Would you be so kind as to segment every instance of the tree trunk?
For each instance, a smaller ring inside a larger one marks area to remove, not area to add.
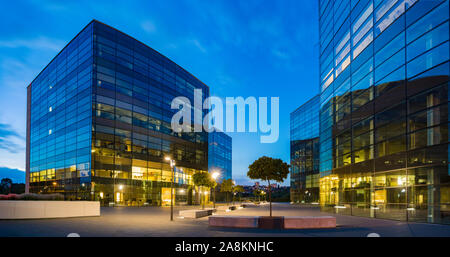
[[[269,195],[269,199],[270,217],[272,217],[272,204],[271,191],[270,180],[268,180],[268,185]]]
[[[205,207],[205,205],[206,197],[205,192],[203,192],[202,197],[203,198],[202,205],[202,209],[206,208]]]

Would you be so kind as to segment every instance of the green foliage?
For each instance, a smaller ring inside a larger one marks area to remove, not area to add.
[[[252,179],[260,179],[266,181],[273,180],[282,183],[289,173],[289,165],[284,162],[280,159],[276,159],[264,156],[257,160],[252,163],[249,167],[249,171],[247,172],[247,176]]]
[[[245,192],[244,187],[240,185],[237,185],[233,187],[233,192],[241,193]]]
[[[12,184],[12,180],[9,178],[2,178],[0,184],[0,193],[3,194],[9,194],[11,191]]]
[[[216,186],[216,182],[214,180],[208,172],[196,172],[198,173],[194,173],[193,178],[194,185],[198,186],[199,187],[206,187],[213,188]],[[201,196],[202,208],[203,210],[204,208],[206,199],[202,199],[206,197],[202,194]]]
[[[263,195],[263,191],[259,189],[255,189],[253,192],[254,195],[257,196],[262,196]]]
[[[212,178],[209,173],[205,172],[198,172],[193,175],[193,179],[194,185],[199,186],[208,187],[212,187],[212,188],[216,186],[216,183]]]
[[[222,181],[220,188],[220,192],[232,192],[233,190],[233,183],[232,179],[226,179]]]
[[[228,196],[230,192],[233,192],[233,183],[232,179],[224,179],[221,184],[220,187],[220,192],[225,192],[226,198],[226,202],[228,202]]]
[[[259,179],[267,181],[268,185],[269,199],[270,204],[269,206],[270,212],[270,216],[272,216],[272,205],[271,186],[270,181],[272,180],[282,183],[289,173],[289,165],[280,159],[276,159],[264,156],[257,160],[252,163],[249,167],[249,171],[247,172],[247,176],[252,179]]]

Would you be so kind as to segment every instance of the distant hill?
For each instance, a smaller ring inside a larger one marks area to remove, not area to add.
[[[25,183],[25,171],[24,171],[17,169],[12,169],[5,167],[0,167],[0,180],[4,178],[8,178],[12,179],[13,183]]]

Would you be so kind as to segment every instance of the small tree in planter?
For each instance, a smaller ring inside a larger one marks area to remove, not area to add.
[[[282,183],[289,173],[289,165],[280,159],[276,159],[264,156],[257,160],[252,163],[249,167],[249,172],[248,170],[247,176],[251,179],[259,179],[265,181],[267,181],[268,185],[269,198],[270,208],[270,217],[272,217],[272,210],[271,187],[271,180],[276,181]]]
[[[193,175],[193,179],[194,185],[198,186],[199,187],[205,187],[212,188],[216,186],[216,182],[212,179],[210,174],[206,172],[198,172]],[[206,200],[205,198],[202,202],[202,209],[204,209],[205,205],[205,200]],[[201,192],[200,194],[201,200],[203,196]]]
[[[226,196],[226,200],[227,204],[229,203],[228,198],[228,193],[233,191],[233,183],[232,179],[224,179],[221,184],[220,187],[220,192],[225,192]]]
[[[253,192],[253,193],[257,198],[258,196],[258,204],[261,200],[261,196],[263,195],[263,191],[259,189],[255,189]],[[255,200],[256,202],[256,199]]]
[[[233,192],[238,194],[239,198],[239,202],[241,202],[241,194],[239,194],[245,192],[244,187],[240,185],[237,185],[233,187]]]

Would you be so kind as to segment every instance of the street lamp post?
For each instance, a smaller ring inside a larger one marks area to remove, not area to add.
[[[171,169],[172,167],[172,172],[171,189],[171,198],[170,205],[171,209],[170,216],[170,220],[173,221],[173,189],[175,173],[175,160],[173,160],[169,157],[165,157],[165,161],[169,161]]]
[[[236,183],[233,179],[232,182],[232,204],[234,207],[235,203],[235,198],[236,192],[234,192],[234,185],[236,185]]]
[[[213,190],[214,192],[213,199],[214,197],[213,202],[213,207],[215,210],[216,198],[216,186],[214,186]],[[213,174],[211,175],[215,182],[216,180],[220,174],[217,172],[213,172],[215,173],[211,173]]]

